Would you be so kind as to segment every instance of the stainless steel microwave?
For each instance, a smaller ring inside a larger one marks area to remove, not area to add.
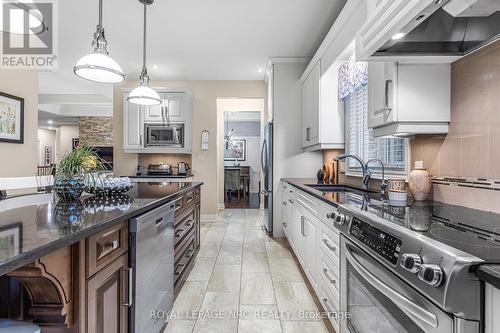
[[[185,128],[184,124],[176,123],[178,124],[150,124],[145,124],[146,147],[156,147],[179,148],[184,148],[185,140],[184,141],[185,132],[184,128]]]

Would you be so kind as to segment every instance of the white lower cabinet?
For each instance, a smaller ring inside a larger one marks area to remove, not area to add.
[[[337,312],[340,308],[340,255],[339,251],[340,237],[338,232],[333,226],[333,222],[326,217],[328,213],[335,212],[336,208],[321,201],[285,182],[282,186],[282,225],[283,231],[310,283],[313,287],[323,307],[326,312]],[[334,316],[330,316],[330,321],[338,333],[339,325]]]

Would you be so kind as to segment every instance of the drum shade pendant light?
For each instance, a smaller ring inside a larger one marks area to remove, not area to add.
[[[153,3],[153,0],[139,0],[144,6],[144,12],[143,53],[143,63],[141,73],[139,78],[140,80],[140,86],[131,91],[127,99],[130,102],[135,104],[149,106],[153,105],[157,105],[161,103],[161,99],[157,92],[153,89],[149,87],[149,83],[150,79],[147,72],[146,61],[146,6]]]
[[[107,42],[102,24],[102,0],[99,0],[99,20],[92,44],[93,52],[81,58],[74,67],[73,73],[82,78],[96,82],[105,83],[117,83],[125,80],[125,76],[120,65],[109,56],[109,52],[107,50]]]

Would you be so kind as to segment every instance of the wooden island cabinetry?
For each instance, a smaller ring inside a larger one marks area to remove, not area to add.
[[[134,300],[134,270],[132,258],[133,243],[130,242],[129,221],[134,215],[130,214],[124,216],[123,220],[117,219],[108,226],[104,224],[93,232],[89,233],[63,248],[55,249],[32,262],[4,273],[0,278],[0,317],[33,322],[41,327],[41,332],[121,333],[132,332],[130,314]],[[175,260],[171,269],[174,276],[174,294],[178,294],[191,270],[200,245],[200,186],[180,187],[176,185],[179,193],[169,196],[169,200],[161,203],[176,202],[174,245]],[[145,210],[140,210],[135,215],[143,214]]]

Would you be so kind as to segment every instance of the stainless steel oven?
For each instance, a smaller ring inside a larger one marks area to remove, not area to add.
[[[348,318],[341,321],[341,333],[372,333],[376,332],[385,333],[437,333],[443,333],[460,332],[454,329],[461,325],[455,317],[445,312],[424,297],[365,251],[342,235],[341,240],[341,288],[342,292],[341,311],[350,313]]]
[[[185,138],[185,126],[183,123],[171,124],[159,124],[145,123],[146,147],[159,147],[180,148],[184,148]]]

